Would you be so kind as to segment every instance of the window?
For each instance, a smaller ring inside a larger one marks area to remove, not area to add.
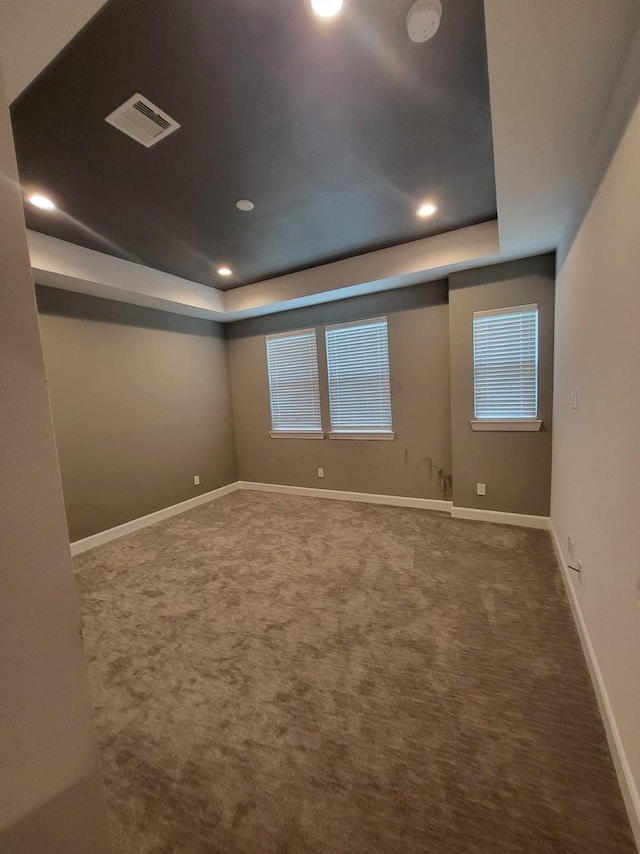
[[[326,328],[326,341],[331,429],[330,438],[393,438],[389,367],[387,321],[385,317],[356,323],[334,325]]]
[[[537,420],[538,400],[538,305],[528,305],[474,313],[473,326],[474,388],[475,419],[472,423],[473,430],[540,430],[541,422]]]
[[[320,407],[316,334],[313,329],[266,337],[266,342],[272,430],[272,437],[284,437],[323,438]]]

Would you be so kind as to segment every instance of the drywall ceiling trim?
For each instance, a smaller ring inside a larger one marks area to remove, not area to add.
[[[0,56],[4,70],[6,90],[9,102],[13,101],[35,78],[104,4],[106,0],[55,0],[3,0],[0,4]]]
[[[335,300],[337,294],[348,296],[371,292],[377,283],[382,284],[384,289],[409,285],[431,278],[441,277],[443,268],[465,264],[471,260],[479,262],[488,255],[494,257],[500,252],[497,222],[492,221],[381,250],[374,251],[296,273],[233,289],[225,293],[225,306],[228,313],[248,312],[272,306],[289,307],[288,303],[306,297],[318,295],[329,292]],[[363,289],[354,293],[353,287]]]
[[[39,284],[219,321],[229,321],[411,285],[440,278],[453,272],[502,260],[499,247],[496,221],[377,251],[254,285],[224,292],[32,231],[27,232],[34,279]]]
[[[552,250],[548,248],[543,250],[528,252],[521,256],[505,257],[502,253],[492,254],[481,257],[475,257],[429,271],[421,271],[409,276],[385,278],[381,280],[323,292],[249,309],[227,313],[224,320],[231,322],[295,309],[308,307],[364,295],[377,293],[446,279],[449,275],[465,270],[479,268],[504,261],[515,260],[520,257],[542,254]]]
[[[166,273],[82,247],[37,232],[27,231],[27,237],[32,268],[35,281],[40,284],[155,308],[159,308],[176,313],[216,320],[224,319],[225,310],[222,292]]]
[[[604,116],[640,20],[640,4],[635,0],[528,0],[485,0],[485,13],[498,214],[501,247],[505,253],[521,252],[523,240],[558,246],[566,229],[570,212],[579,204],[581,189],[590,170],[592,154]]]
[[[467,268],[466,264],[461,263],[448,268],[442,268],[432,272],[424,271],[409,276],[388,278],[377,281],[360,284],[335,290],[330,290],[272,303],[236,311],[229,311],[225,317],[228,322],[232,322],[285,311],[313,306],[358,296],[392,290],[435,281],[441,280],[451,273]],[[485,265],[485,260],[477,259],[467,266],[480,267]],[[487,264],[495,262],[496,258],[491,261],[486,261]]]

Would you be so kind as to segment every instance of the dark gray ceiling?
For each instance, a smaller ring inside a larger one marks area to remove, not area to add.
[[[48,215],[26,205],[27,224],[32,229],[216,287],[231,287],[495,218],[496,202],[482,0],[445,0],[441,28],[432,40],[419,46],[409,41],[404,22],[411,0],[349,0],[341,19],[321,24],[309,13],[306,0],[111,0],[13,105],[12,114],[21,180],[25,189],[43,191],[55,199],[61,210]],[[149,150],[108,125],[104,117],[139,91],[183,126]],[[434,198],[441,209],[432,221],[417,220],[414,209],[422,198]],[[257,204],[253,213],[238,213],[233,203],[246,196]],[[234,268],[235,278],[223,281],[214,271],[222,262]]]

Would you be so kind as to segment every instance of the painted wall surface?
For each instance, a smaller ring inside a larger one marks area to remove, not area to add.
[[[371,493],[441,499],[451,496],[441,488],[440,469],[444,477],[451,473],[447,298],[446,283],[438,282],[239,322],[228,327],[228,348],[240,476],[242,480]],[[282,439],[270,439],[270,413],[265,344],[265,334],[312,327],[317,329],[322,414],[325,431],[329,426],[323,325],[384,315],[388,317],[390,364],[394,428],[396,435],[395,441]],[[317,478],[317,467],[324,467],[325,479]]]
[[[80,620],[71,567],[61,490],[48,400],[19,187],[8,112],[0,75],[0,318],[0,650],[0,850],[4,852],[106,854],[111,850],[92,720],[86,665],[79,632]]]
[[[555,267],[553,254],[454,274],[450,278],[449,296],[453,478],[454,506],[542,516],[548,516],[550,503],[553,374],[554,279]],[[543,422],[541,432],[473,432],[469,423],[474,418],[473,312],[538,303],[539,319],[539,407],[538,416]],[[476,495],[476,483],[486,483],[486,497]]]
[[[237,479],[236,459],[224,334],[220,324],[49,288],[37,288],[41,333],[71,541],[99,532],[214,489]],[[194,475],[200,475],[200,486],[194,486]]]
[[[575,592],[626,759],[630,792],[626,793],[637,839],[640,845],[640,600],[640,378],[640,242],[637,237],[640,220],[640,109],[639,105],[566,258],[559,266],[556,299],[556,346],[554,460],[551,517],[558,543],[568,563],[567,537],[570,532],[576,541],[572,560],[583,560],[582,584],[574,579]],[[578,409],[570,408],[571,389],[578,389]]]

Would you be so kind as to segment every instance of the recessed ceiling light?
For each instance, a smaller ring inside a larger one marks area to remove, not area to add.
[[[312,10],[317,17],[324,19],[332,18],[339,14],[342,9],[344,4],[344,0],[311,0],[311,6]]]
[[[236,201],[235,205],[238,210],[246,212],[250,212],[254,209],[255,205],[252,200],[246,199],[240,199]]]
[[[225,277],[232,275],[232,270],[228,267],[224,266],[217,269],[217,271],[218,275]]]
[[[27,197],[27,201],[39,209],[50,211],[56,209],[56,204],[52,200],[45,196],[40,194],[33,194]]]
[[[417,216],[421,218],[427,218],[432,216],[436,213],[438,209],[436,205],[430,202],[426,202],[421,205],[416,212]]]

